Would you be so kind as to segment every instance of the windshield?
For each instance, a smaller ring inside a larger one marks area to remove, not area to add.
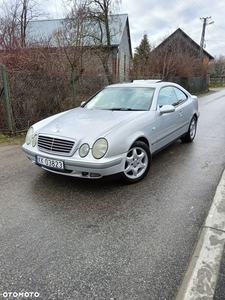
[[[118,110],[143,110],[145,111],[150,109],[153,96],[154,92],[154,88],[144,87],[119,87],[117,88],[113,87],[109,87],[102,90],[97,94],[82,107],[89,109],[95,109]]]

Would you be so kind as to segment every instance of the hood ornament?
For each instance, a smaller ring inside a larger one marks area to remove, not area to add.
[[[61,128],[62,127],[58,124],[56,124],[55,128],[56,132],[59,132]]]

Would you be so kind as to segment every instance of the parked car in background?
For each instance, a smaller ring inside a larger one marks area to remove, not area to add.
[[[192,142],[196,136],[197,122],[199,117],[198,98],[192,95],[178,84],[156,80],[136,80],[132,82],[110,85],[102,89],[79,107],[58,114],[45,119],[31,126],[28,131],[22,149],[30,161],[43,169],[54,173],[83,178],[97,179],[108,175],[119,174],[126,183],[135,183],[144,178],[150,167],[153,154],[170,144],[175,140],[180,139],[185,142]]]

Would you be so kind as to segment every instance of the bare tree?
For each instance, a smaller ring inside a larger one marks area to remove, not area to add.
[[[118,22],[113,15],[113,12],[115,12],[118,6],[121,1],[117,0],[88,0],[89,4],[89,18],[91,21],[95,30],[92,36],[95,46],[96,54],[98,54],[102,62],[102,64],[109,82],[112,83],[112,76],[111,71],[109,67],[109,58],[111,53],[112,39],[117,32],[114,32],[112,28],[110,28],[110,23]]]
[[[9,1],[3,1],[3,2],[0,8],[2,17],[0,17],[0,34],[2,35],[0,47],[5,48],[5,47],[12,48],[18,48],[18,44],[22,48],[26,48],[26,36],[28,23],[35,18],[43,14],[38,10],[38,1],[34,0],[13,0]]]
[[[112,19],[115,18],[111,15],[116,9],[121,1],[117,0],[71,0],[64,0],[64,2],[68,8],[68,4],[70,4],[71,11],[67,15],[66,19],[70,21],[70,26],[78,34],[75,37],[79,43],[79,48],[84,50],[84,45],[87,50],[87,47],[93,51],[91,52],[96,54],[102,64],[102,65],[109,82],[111,83],[112,74],[111,70],[109,66],[109,60],[111,52],[112,46],[112,39],[116,32],[114,33],[110,24],[117,21]]]
[[[19,38],[18,17],[18,3],[14,3],[16,4],[14,5],[11,4],[4,1],[3,2],[0,8],[0,15],[1,13],[0,22],[0,45],[1,49],[6,50],[18,48],[19,44]]]
[[[212,77],[225,77],[225,56],[223,55],[219,55],[217,58],[216,56],[214,60],[210,65],[210,72]]]
[[[200,61],[198,55],[193,47],[189,44],[185,43],[178,37],[174,39],[163,44],[162,43],[160,48],[155,48],[152,52],[150,56],[151,63],[153,67],[157,74],[160,74],[161,78],[167,80],[170,78],[178,76],[184,77],[197,76],[205,76],[206,71],[201,59]]]
[[[58,49],[62,49],[64,55],[61,56],[62,61],[66,56],[66,59],[69,64],[72,87],[73,87],[73,98],[75,104],[75,82],[78,81],[84,70],[83,58],[84,56],[86,41],[85,37],[87,36],[87,9],[88,5],[86,0],[75,0],[71,1],[63,0],[64,12],[66,16],[61,22],[61,26],[58,30],[54,32],[53,37]]]

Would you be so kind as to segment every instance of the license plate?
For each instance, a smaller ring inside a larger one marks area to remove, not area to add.
[[[57,169],[64,170],[64,162],[60,160],[51,159],[39,156],[36,155],[36,163],[37,163],[44,166],[51,168]]]

